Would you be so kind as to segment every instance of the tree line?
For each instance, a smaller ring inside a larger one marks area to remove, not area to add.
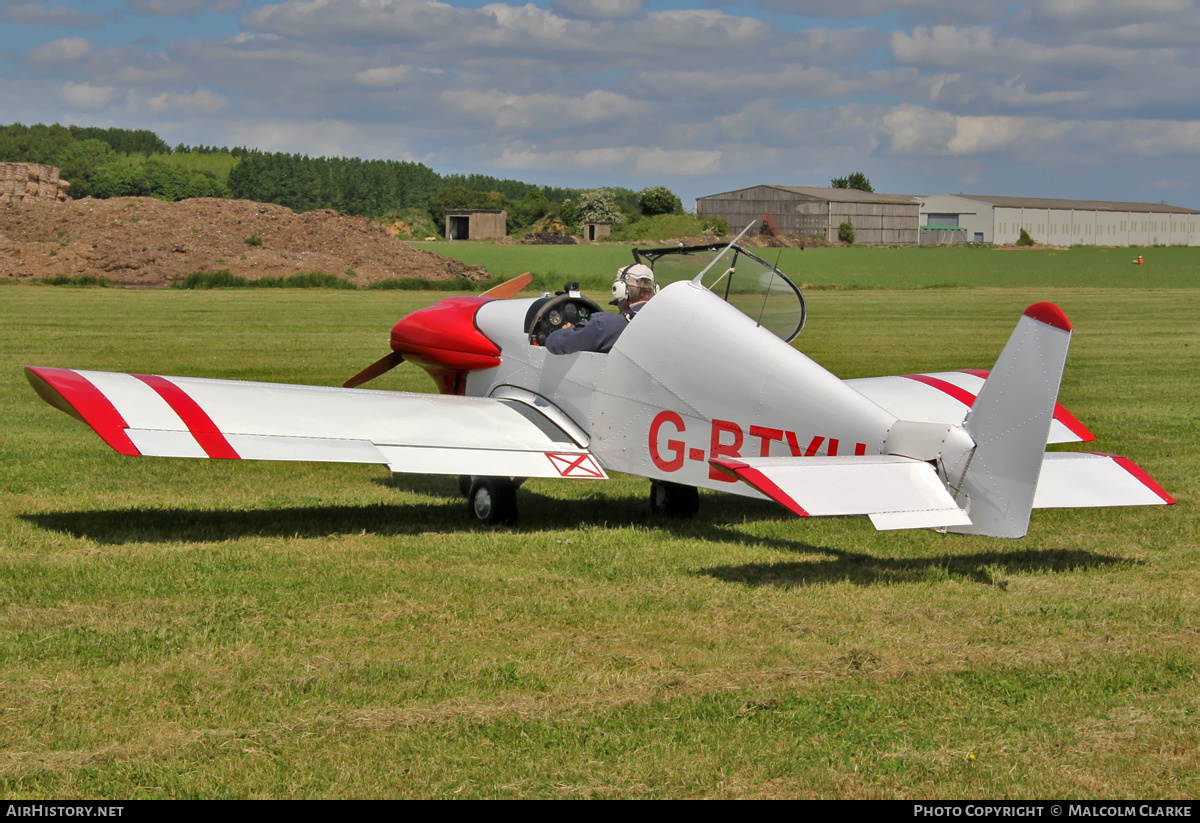
[[[599,221],[619,224],[658,214],[683,214],[681,200],[665,187],[651,187],[638,192],[623,188],[588,190],[545,186],[478,174],[439,174],[422,163],[342,157],[317,157],[236,147],[168,145],[151,131],[37,124],[28,127],[19,123],[0,127],[0,161],[43,163],[58,166],[73,198],[90,197],[147,196],[174,201],[194,197],[229,197],[283,205],[298,213],[323,208],[374,219],[427,212],[431,230],[440,234],[447,209],[502,209],[508,212],[509,232],[561,225],[575,231],[582,222]]]

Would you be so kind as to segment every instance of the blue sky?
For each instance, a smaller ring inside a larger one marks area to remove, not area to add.
[[[35,2],[0,0],[0,122],[52,122],[153,129],[169,143],[243,145],[269,150],[422,161],[440,173],[477,172],[553,185],[670,186],[690,207],[697,196],[763,183],[823,186],[833,177],[863,170],[880,192],[919,194],[948,192],[1160,202],[1200,209],[1200,8],[1197,0],[612,0],[546,0],[525,4],[412,0],[114,0]]]

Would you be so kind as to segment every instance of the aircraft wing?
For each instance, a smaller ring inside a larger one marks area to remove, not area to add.
[[[876,529],[932,528],[971,524],[969,517],[959,508],[932,466],[925,462],[905,457],[876,455],[871,456],[822,457],[714,458],[708,462],[721,471],[744,482],[802,517],[815,516],[868,515]]]
[[[959,371],[854,379],[843,381],[902,420],[957,425],[962,423],[989,373],[985,370],[968,369]],[[1060,403],[1056,403],[1054,416],[1046,443],[1090,442],[1096,437],[1067,410]]]
[[[26,376],[43,400],[89,424],[112,448],[125,455],[385,464],[394,472],[522,477],[608,478],[586,446],[529,405],[514,400],[220,380],[26,367]]]

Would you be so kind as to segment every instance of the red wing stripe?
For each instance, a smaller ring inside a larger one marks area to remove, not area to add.
[[[908,379],[917,381],[938,389],[951,396],[968,406],[972,406],[976,396],[970,392],[949,382],[926,375],[903,375]],[[1090,442],[1096,440],[1095,435],[1091,432],[1060,403],[1056,402],[1054,417],[1083,442]],[[959,372],[980,377],[986,380],[990,374],[989,370],[973,369],[960,369]]]
[[[914,375],[903,375],[905,378],[919,382],[937,389],[970,407],[976,399],[975,395],[958,386],[941,379],[921,374]]]
[[[140,452],[125,432],[128,426],[117,409],[99,389],[84,377],[71,370],[55,368],[26,367],[27,378],[41,397],[52,405],[83,420],[111,447],[123,455],[139,456]]]
[[[210,458],[241,459],[236,452],[206,413],[187,393],[163,377],[152,375],[132,375],[149,386],[162,397],[181,419],[202,448]]]
[[[1065,426],[1083,442],[1090,442],[1096,439],[1095,435],[1088,429],[1064,407],[1060,403],[1056,403],[1054,417],[1057,420]]]
[[[1135,463],[1131,459],[1118,455],[1096,452],[1089,453],[1111,458],[1116,463],[1167,503],[1172,505],[1176,503],[1175,499],[1164,490],[1160,485]]]
[[[811,516],[795,500],[759,470],[753,468],[742,462],[718,458],[713,458],[708,462],[723,473],[733,475],[799,516],[804,517]]]

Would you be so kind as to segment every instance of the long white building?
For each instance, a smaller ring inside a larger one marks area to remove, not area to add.
[[[1002,244],[1016,243],[1023,227],[1037,243],[1049,245],[1104,245],[1109,246],[1200,245],[1200,211],[1163,204],[942,194],[919,198],[922,241],[933,239]]]

